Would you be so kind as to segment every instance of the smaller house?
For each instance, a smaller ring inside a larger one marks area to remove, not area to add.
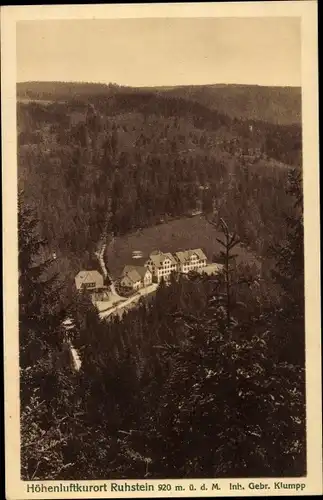
[[[104,280],[102,275],[98,271],[94,270],[82,270],[76,275],[75,280],[76,289],[79,291],[85,290],[94,291],[104,288]]]
[[[204,273],[210,276],[215,275],[216,275],[223,272],[224,268],[224,265],[219,263],[211,263],[213,264],[209,264],[197,270],[200,274]]]
[[[123,270],[120,282],[121,287],[130,288],[136,290],[140,289],[140,288],[149,286],[152,282],[152,274],[149,269],[143,266],[126,265]]]
[[[193,270],[199,270],[207,265],[207,257],[201,249],[195,249],[193,250],[189,250],[176,252],[175,257],[178,263],[178,271],[182,273],[187,273]]]

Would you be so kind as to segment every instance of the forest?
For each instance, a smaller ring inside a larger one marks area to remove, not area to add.
[[[24,191],[27,200],[35,206],[41,226],[41,233],[50,243],[52,248],[60,257],[61,267],[59,271],[65,276],[72,277],[81,265],[93,265],[92,258],[93,251],[105,228],[118,235],[157,224],[161,219],[185,216],[200,206],[204,213],[216,212],[218,220],[223,217],[233,230],[238,232],[241,240],[259,255],[268,256],[268,242],[274,240],[281,241],[286,235],[285,216],[293,210],[285,192],[289,169],[301,167],[301,130],[299,125],[280,126],[267,122],[245,121],[230,117],[197,103],[173,97],[167,98],[145,92],[129,93],[119,91],[107,99],[94,95],[89,103],[89,98],[71,100],[67,103],[18,103],[18,149],[19,185]]]
[[[117,92],[109,102],[103,96],[49,104],[31,102],[18,104],[19,236],[19,309],[22,479],[85,479],[231,477],[296,477],[306,474],[305,410],[303,212],[301,162],[301,130],[297,124],[283,126],[267,122],[238,120],[197,103],[142,93]],[[160,219],[182,217],[200,205],[211,227],[222,228],[222,253],[214,258],[225,263],[224,272],[212,277],[191,273],[188,277],[173,276],[169,285],[162,282],[154,296],[120,318],[103,322],[86,294],[66,293],[76,267],[94,264],[93,251],[102,234],[127,234],[135,229],[155,225]],[[246,264],[235,265],[235,249],[241,241],[262,261],[261,273]],[[71,341],[82,357],[81,371],[73,370],[69,348]],[[61,322],[71,316],[75,325],[68,338]],[[59,258],[53,261],[52,252],[57,252]]]
[[[274,87],[254,85],[222,84],[174,86],[145,87],[138,88],[119,85],[115,83],[106,84],[79,82],[17,82],[17,98],[21,100],[30,101],[30,100],[51,102],[56,101],[66,102],[77,97],[86,98],[91,100],[94,96],[106,98],[117,93],[126,93],[139,94],[144,91],[162,96],[180,98],[199,103],[209,108],[214,109],[229,116],[240,120],[253,119],[281,125],[301,124],[301,87]]]

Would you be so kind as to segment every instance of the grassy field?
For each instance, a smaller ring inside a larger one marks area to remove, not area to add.
[[[114,278],[120,275],[124,266],[127,264],[142,265],[150,253],[155,250],[159,250],[165,252],[174,252],[187,249],[202,248],[210,262],[214,254],[218,254],[221,248],[216,238],[222,238],[221,233],[212,226],[201,216],[183,218],[131,233],[125,236],[117,237],[112,244],[107,247],[106,256],[108,266]],[[258,259],[254,254],[243,247],[239,246],[235,252],[238,256],[237,263],[246,263],[258,265]],[[143,259],[132,259],[132,251],[141,251],[143,255]]]

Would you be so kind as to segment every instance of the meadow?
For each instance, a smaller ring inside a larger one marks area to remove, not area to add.
[[[126,264],[142,265],[152,251],[156,250],[173,253],[182,250],[200,248],[204,251],[209,261],[213,261],[213,256],[217,256],[221,250],[221,246],[216,238],[222,238],[222,233],[209,223],[204,216],[196,216],[194,217],[186,217],[180,218],[151,227],[136,231],[120,237],[116,237],[112,243],[107,246],[106,255],[106,260],[111,273],[114,278],[118,277]],[[240,244],[236,250],[237,258],[236,260],[237,264],[247,264],[259,267],[259,260],[252,251]],[[135,251],[141,251],[144,256],[140,259],[133,259],[132,254]]]

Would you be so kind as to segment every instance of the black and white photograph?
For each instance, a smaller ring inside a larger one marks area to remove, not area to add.
[[[123,494],[131,480],[132,492],[148,491],[150,495],[197,494],[179,481],[212,479],[209,495],[221,495],[221,480],[227,479],[229,494],[299,494],[309,473],[307,428],[306,337],[304,222],[304,170],[311,169],[315,180],[319,165],[304,162],[302,24],[300,16],[275,16],[258,16],[178,16],[138,17],[106,18],[27,19],[16,21],[15,91],[17,176],[17,284],[18,307],[19,375],[20,481],[46,485],[46,482],[110,481],[109,490],[83,489],[84,495],[97,491]],[[28,493],[48,493],[45,485]],[[177,480],[178,486],[168,486],[166,480]]]

